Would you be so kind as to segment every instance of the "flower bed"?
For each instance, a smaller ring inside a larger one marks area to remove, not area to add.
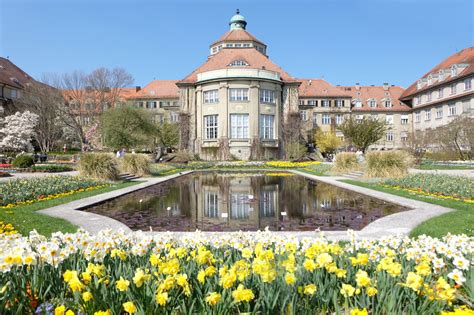
[[[405,191],[415,194],[436,198],[462,201],[470,203],[474,203],[474,180],[470,178],[461,176],[455,176],[436,174],[413,174],[400,179],[391,179],[382,183],[382,186]]]
[[[73,176],[46,176],[41,177],[22,179],[14,179],[0,184],[0,195],[2,198],[0,201],[0,208],[12,208],[16,206],[30,204],[41,201],[54,199],[70,195],[75,193],[102,188],[110,185],[103,182],[91,180]]]
[[[0,281],[3,285],[0,296],[0,313],[25,313],[49,309],[61,314],[67,311],[84,314],[128,313],[153,314],[235,314],[247,312],[266,314],[342,314],[435,314],[460,308],[471,300],[473,275],[471,263],[474,246],[474,239],[463,236],[448,235],[441,240],[423,236],[416,239],[393,237],[376,241],[354,239],[346,243],[330,242],[323,238],[308,238],[300,241],[267,232],[253,234],[239,233],[228,233],[214,237],[197,232],[187,237],[177,238],[171,234],[153,235],[104,231],[94,236],[81,231],[75,234],[58,233],[47,239],[32,232],[29,237],[11,236],[0,236]]]
[[[15,229],[12,224],[3,222],[4,221],[0,221],[0,235],[11,235],[19,233],[15,230]]]
[[[0,168],[3,168],[1,169],[5,168],[9,168],[13,165],[12,164],[6,163],[1,164],[0,162]]]

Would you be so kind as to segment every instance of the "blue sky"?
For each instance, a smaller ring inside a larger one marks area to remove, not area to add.
[[[7,57],[31,75],[38,78],[44,73],[61,73],[79,69],[87,72],[99,67],[123,67],[134,76],[136,85],[144,85],[154,79],[181,79],[206,60],[210,44],[228,30],[228,21],[238,7],[248,21],[247,30],[267,44],[269,57],[295,77],[318,78],[322,77],[334,84],[349,85],[359,82],[365,85],[387,82],[406,87],[446,57],[463,48],[474,45],[473,0],[378,0],[354,1],[332,0],[243,1],[223,0],[206,1],[188,0],[163,1],[117,0],[0,0],[0,56]]]

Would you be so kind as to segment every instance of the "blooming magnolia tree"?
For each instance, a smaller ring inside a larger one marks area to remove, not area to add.
[[[28,111],[22,112],[24,113],[17,112],[13,115],[5,117],[2,128],[0,128],[0,134],[1,138],[0,143],[0,151],[8,151],[13,152],[28,151],[32,150],[31,140],[35,133],[34,129],[38,121],[39,116]]]

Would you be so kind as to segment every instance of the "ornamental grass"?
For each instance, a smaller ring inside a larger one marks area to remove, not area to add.
[[[151,160],[147,155],[143,154],[128,154],[123,157],[120,162],[120,166],[122,171],[126,173],[132,174],[138,176],[144,176],[150,174],[150,166]]]
[[[113,181],[119,179],[119,167],[117,162],[115,158],[112,154],[102,153],[85,153],[80,156],[80,160],[78,165],[78,169],[82,177],[104,180],[111,180]]]
[[[49,239],[32,232],[28,238],[17,235],[0,235],[0,313],[5,314],[53,312],[75,314],[239,314],[249,312],[253,314],[418,314],[448,314],[454,310],[467,312],[472,305],[474,273],[472,267],[474,239],[463,235],[448,235],[440,239],[423,236],[413,239],[406,237],[390,237],[377,240],[358,240],[352,233],[348,242],[332,242],[320,236],[300,239],[292,238],[269,232],[245,233],[241,232],[211,235],[198,232],[187,235],[130,233],[103,231],[94,236],[80,230],[74,234],[56,233]]]
[[[336,154],[334,166],[333,170],[337,173],[346,173],[352,171],[360,170],[361,166],[358,161],[357,156],[355,153],[351,152],[341,152]]]
[[[366,153],[365,158],[366,163],[365,168],[364,176],[371,178],[387,178],[402,177],[408,173],[408,169],[413,163],[413,159],[408,152],[402,151],[394,150],[396,151],[373,151]]]

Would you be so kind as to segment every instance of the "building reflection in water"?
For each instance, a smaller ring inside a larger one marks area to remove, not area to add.
[[[190,231],[197,229],[205,231],[218,231],[259,230],[268,226],[271,230],[313,230],[319,228],[323,230],[345,230],[349,228],[359,230],[371,222],[383,216],[406,209],[402,207],[323,183],[314,181],[298,176],[270,176],[265,174],[225,172],[202,172],[188,175],[129,194],[85,210],[109,216],[121,221],[133,229],[155,230]]]

